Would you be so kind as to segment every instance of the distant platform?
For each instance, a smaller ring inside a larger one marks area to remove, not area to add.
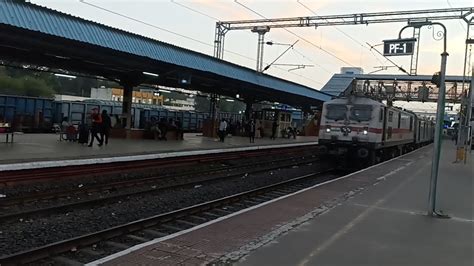
[[[273,140],[266,138],[255,139],[255,143],[250,143],[247,137],[228,136],[223,144],[216,139],[204,137],[195,133],[185,133],[183,141],[171,140],[165,141],[147,140],[109,139],[109,145],[100,147],[96,141],[93,147],[84,146],[74,142],[59,141],[59,134],[27,134],[15,136],[15,143],[0,142],[0,171],[25,169],[94,163],[103,163],[120,161],[150,159],[226,152],[307,145],[317,145],[317,137],[299,137],[287,139],[280,138]]]

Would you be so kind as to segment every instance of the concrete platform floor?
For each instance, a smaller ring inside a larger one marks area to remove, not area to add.
[[[224,144],[213,138],[203,137],[195,133],[186,133],[183,141],[170,140],[166,141],[142,140],[110,139],[107,146],[98,147],[96,142],[93,147],[88,147],[72,142],[59,141],[59,135],[53,134],[28,134],[15,136],[15,143],[10,143],[0,142],[0,164],[7,164],[23,162],[94,158],[144,154],[148,154],[170,152],[215,149],[223,149],[239,147],[259,146],[281,144],[286,144],[308,142],[317,142],[317,137],[303,137],[299,136],[295,139],[281,139],[271,140],[268,138],[260,139],[256,139],[254,143],[249,143],[249,139],[244,137],[226,137]]]
[[[306,190],[235,214],[231,214],[207,225],[152,241],[88,264],[93,265],[254,265],[316,265],[331,266],[354,265],[399,265],[403,266],[444,265],[474,266],[474,208],[473,155],[469,159],[468,164],[454,164],[454,143],[444,142],[438,189],[438,207],[451,216],[451,220],[427,217],[428,194],[432,146],[427,146],[407,155]]]
[[[397,171],[388,172],[379,177],[380,183],[358,195],[266,246],[257,250],[241,260],[237,265],[357,265],[411,265],[415,266],[428,265],[443,265],[470,266],[474,265],[474,184],[473,157],[471,153],[467,164],[454,164],[455,151],[453,142],[446,141],[443,146],[439,178],[437,204],[438,208],[451,216],[451,219],[443,219],[427,216],[429,183],[431,164],[431,147],[429,156],[417,158],[413,161],[407,160],[407,165]]]

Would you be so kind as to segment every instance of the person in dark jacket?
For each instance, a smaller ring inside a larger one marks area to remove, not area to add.
[[[272,132],[271,139],[274,140],[275,140],[276,135],[277,131],[278,125],[276,120],[274,120],[272,124]]]
[[[255,141],[256,125],[254,118],[253,120],[252,118],[249,122],[248,127],[250,142],[250,143],[254,143]]]
[[[183,137],[184,134],[183,133],[183,125],[180,118],[177,118],[175,125],[176,125],[176,134],[177,132],[176,136],[177,140],[181,140],[185,139]]]
[[[101,143],[105,143],[105,145],[107,145],[110,134],[110,130],[112,126],[110,117],[107,112],[106,110],[103,110],[101,115],[102,121],[101,129],[100,133],[101,137]]]
[[[95,138],[100,143],[97,145],[101,146],[103,145],[102,140],[99,135],[102,125],[102,116],[98,113],[98,109],[96,108],[94,108],[91,115],[92,123],[90,130],[91,132],[91,140],[88,146],[88,147],[92,147]]]
[[[165,140],[166,142],[167,138],[168,124],[165,118],[161,118],[159,123],[158,124],[159,130],[160,128],[161,135],[160,140]]]

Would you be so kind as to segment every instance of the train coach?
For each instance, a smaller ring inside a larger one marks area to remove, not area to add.
[[[352,162],[369,163],[376,163],[386,159],[391,158],[415,149],[433,141],[434,135],[434,125],[432,121],[420,117],[409,111],[386,105],[382,103],[365,97],[352,96],[345,98],[338,98],[324,103],[321,120],[319,136],[319,142],[323,150],[332,155],[348,159]]]

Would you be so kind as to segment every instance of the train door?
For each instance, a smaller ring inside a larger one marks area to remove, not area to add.
[[[382,130],[382,145],[385,142],[387,133],[387,109],[386,107],[382,107],[381,110],[381,116],[383,117]]]
[[[422,122],[420,121],[418,121],[417,130],[416,135],[417,133],[417,142],[419,143],[421,141],[422,127],[421,129]],[[424,129],[423,131],[423,138],[424,136]]]

